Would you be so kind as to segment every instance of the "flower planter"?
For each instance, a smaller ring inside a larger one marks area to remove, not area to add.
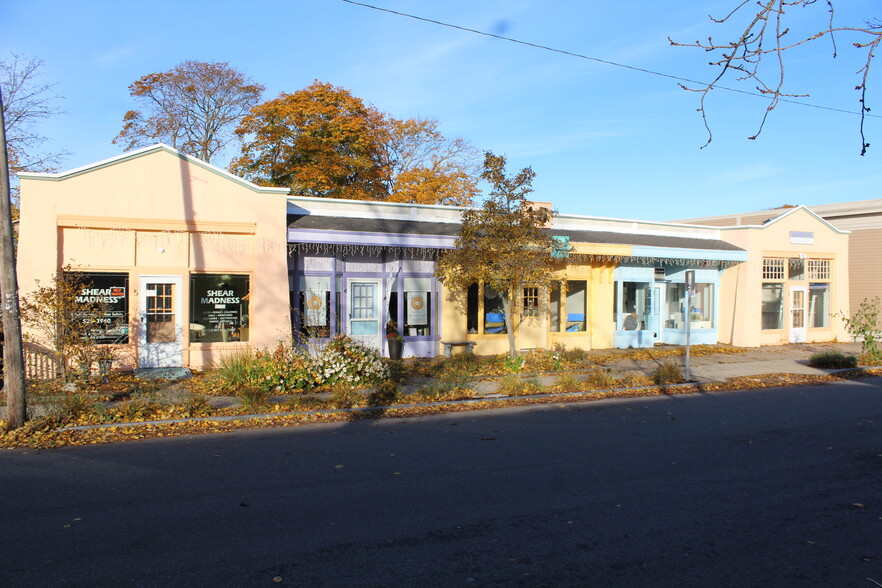
[[[388,350],[389,354],[389,358],[393,360],[400,360],[402,356],[403,341],[401,339],[391,338],[387,340]]]

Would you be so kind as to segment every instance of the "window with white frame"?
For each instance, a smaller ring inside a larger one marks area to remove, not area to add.
[[[785,264],[786,260],[783,258],[763,258],[763,280],[783,280],[785,277]]]
[[[830,280],[830,260],[820,259],[810,259],[808,262],[808,280]]]
[[[829,283],[811,283],[809,286],[809,321],[808,325],[813,328],[824,328],[830,326],[830,287]]]
[[[777,283],[767,283],[762,285],[762,330],[783,329],[784,304],[784,289],[783,284]]]

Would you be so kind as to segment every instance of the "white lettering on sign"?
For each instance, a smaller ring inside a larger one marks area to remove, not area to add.
[[[807,231],[790,231],[790,244],[814,244],[814,233]]]
[[[116,304],[121,299],[125,297],[125,287],[111,287],[109,288],[83,288],[75,298],[76,303],[93,303]]]
[[[231,304],[240,304],[240,298],[235,295],[235,290],[206,290],[206,296],[201,298],[201,304],[212,304],[216,305]]]

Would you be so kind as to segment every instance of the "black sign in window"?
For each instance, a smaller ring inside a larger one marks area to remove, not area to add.
[[[249,279],[248,275],[214,274],[192,274],[190,295],[191,301],[191,313],[189,329],[191,342],[212,342],[249,341],[249,319],[248,315]]]
[[[78,313],[79,318],[91,326],[87,335],[95,344],[125,344],[129,342],[128,306],[129,280],[128,273],[76,272],[73,276],[81,286],[76,297],[76,302],[83,305],[86,310]]]

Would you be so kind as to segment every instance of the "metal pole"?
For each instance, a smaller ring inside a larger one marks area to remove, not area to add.
[[[685,365],[685,379],[687,382],[691,381],[690,366],[691,327],[692,302],[692,297],[695,280],[695,270],[688,270],[685,274],[686,298],[685,320],[686,326],[686,342]]]
[[[685,321],[686,323],[686,341],[685,364],[685,379],[687,382],[691,381],[690,374],[690,366],[691,322],[691,309],[692,291],[691,287],[688,286],[686,300],[687,300]]]

